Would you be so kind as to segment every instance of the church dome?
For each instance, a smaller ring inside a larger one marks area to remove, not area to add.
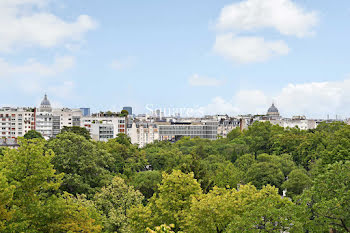
[[[46,93],[44,97],[44,98],[41,102],[41,103],[40,107],[43,108],[51,108],[51,105],[49,100],[48,99]]]
[[[269,109],[268,108],[267,115],[279,115],[279,113],[278,109],[275,107],[274,102]]]

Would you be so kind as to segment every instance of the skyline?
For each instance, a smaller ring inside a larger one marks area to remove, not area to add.
[[[333,116],[349,117],[350,71],[348,65],[350,59],[348,38],[350,33],[347,23],[350,19],[350,2],[343,0],[334,4],[312,0],[308,1],[275,0],[215,1],[180,1],[169,3],[158,1],[147,2],[131,1],[88,1],[22,0],[2,0],[0,4],[0,26],[6,29],[0,32],[0,90],[1,106],[38,106],[44,93],[48,94],[53,106],[78,107],[90,107],[93,111],[106,110],[118,111],[124,106],[133,106],[136,113],[145,112],[147,104],[169,107],[202,109],[207,114],[225,113],[233,115],[249,113],[264,113],[274,100],[283,116],[305,115],[309,118]],[[260,15],[269,15],[270,22]]]
[[[278,110],[279,108],[275,104],[273,101],[264,112],[256,113],[254,114],[250,113],[242,114],[238,113],[235,115],[231,115],[227,113],[217,114],[204,112],[203,108],[190,108],[162,107],[154,105],[146,105],[146,111],[135,114],[133,106],[123,106],[119,109],[111,111],[114,112],[119,113],[126,108],[131,108],[134,116],[141,116],[145,114],[149,116],[154,116],[159,114],[162,118],[165,117],[196,118],[201,118],[206,116],[225,115],[229,117],[249,116],[264,116],[268,115],[271,107],[277,107],[277,111],[280,116],[286,119],[294,117],[306,117],[306,119],[332,120],[349,120],[350,118],[337,115],[331,115],[327,114],[326,118],[311,118],[305,115],[295,114],[291,116],[285,116]],[[91,110],[91,108],[86,106],[79,106],[75,108],[68,106],[58,106],[52,105],[49,97],[45,94],[43,98],[38,105],[24,106],[0,106],[0,109],[12,109],[10,108],[19,109],[24,108],[35,109],[33,108],[39,109],[43,101],[48,100],[53,109],[80,110],[84,113],[88,108],[89,115],[97,114],[102,112],[103,113],[110,112],[112,109],[101,109],[98,111]]]

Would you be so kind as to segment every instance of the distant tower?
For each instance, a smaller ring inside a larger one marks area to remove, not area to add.
[[[83,116],[90,116],[90,108],[80,108],[80,109],[82,112]]]
[[[123,110],[129,111],[128,112],[129,115],[133,115],[132,107],[128,106],[124,106],[126,107],[123,107]]]

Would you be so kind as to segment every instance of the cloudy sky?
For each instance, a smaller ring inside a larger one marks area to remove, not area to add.
[[[81,107],[90,107],[94,110],[119,110],[122,106],[132,105],[137,113],[146,112],[149,105],[164,108],[193,108],[205,113],[227,113],[232,115],[248,113],[264,113],[273,100],[283,116],[302,115],[313,117],[339,116],[350,118],[350,0],[331,1],[309,0],[178,0],[174,1],[152,0],[148,1],[134,0],[0,0],[0,106],[36,106],[46,92],[54,106]]]

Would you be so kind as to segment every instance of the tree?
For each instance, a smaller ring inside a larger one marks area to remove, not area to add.
[[[111,172],[114,168],[112,167],[115,162],[114,158],[104,150],[97,147],[95,143],[79,135],[69,132],[65,132],[65,133],[57,135],[57,137],[48,143],[47,148],[53,150],[56,155],[52,161],[56,170],[65,173],[61,187],[61,190],[66,191],[72,194],[80,194],[84,193],[90,197],[100,188],[109,183],[113,176]]]
[[[130,113],[126,110],[122,110],[121,112],[121,116],[128,116],[129,114]]]
[[[243,176],[242,172],[230,162],[228,161],[224,161],[226,162],[219,162],[212,164],[211,169],[212,170],[208,171],[208,175],[211,181],[213,181],[213,186],[215,186],[223,188],[227,187],[236,188],[239,183],[241,183]]]
[[[329,134],[327,138],[326,136],[326,140],[327,146],[320,153],[322,160],[324,164],[331,164],[335,162],[342,161],[346,161],[350,160],[350,126],[346,125],[336,131],[332,134]]]
[[[246,154],[241,156],[235,161],[234,165],[242,171],[247,171],[249,167],[256,163],[255,156],[251,154]]]
[[[169,226],[164,224],[163,225],[155,227],[155,230],[149,229],[151,228],[147,228],[147,232],[150,233],[174,233],[176,232],[172,231],[172,229],[174,226],[175,225],[171,224]]]
[[[247,203],[242,214],[236,215],[232,218],[232,221],[227,228],[227,232],[273,232],[277,233],[284,232],[302,232],[302,225],[298,216],[297,215],[297,206],[289,200],[280,196],[277,189],[269,185],[264,187],[259,191],[257,191],[252,201]]]
[[[270,153],[273,142],[273,135],[280,133],[283,133],[284,129],[284,128],[278,125],[273,125],[269,122],[268,121],[266,122],[254,122],[254,124],[250,126],[249,126],[248,130],[244,131],[243,138],[245,142],[249,145],[251,152],[251,153],[255,153],[255,155],[263,153]]]
[[[269,162],[260,162],[252,165],[248,170],[246,174],[246,183],[251,182],[252,184],[258,188],[262,188],[264,186],[269,184],[274,186],[278,188],[281,187],[285,177],[278,164],[273,163]]]
[[[185,230],[190,233],[201,232],[215,233],[228,232],[282,232],[286,231],[295,232],[300,232],[300,224],[295,214],[296,205],[287,199],[283,199],[278,193],[277,189],[270,186],[264,186],[261,190],[257,190],[253,185],[242,185],[239,190],[233,189],[225,189],[215,187],[212,191],[207,194],[203,194],[195,199],[193,198],[190,210],[186,218]]]
[[[311,189],[304,192],[302,198],[304,202],[306,216],[308,217],[304,227],[311,232],[325,232],[332,228],[334,232],[350,232],[350,204],[349,206],[350,198],[350,161],[344,162],[337,162],[331,165],[328,165],[316,178]]]
[[[198,197],[201,193],[201,189],[199,183],[192,177],[194,177],[193,173],[185,174],[177,170],[175,170],[170,174],[163,173],[163,178],[162,182],[159,186],[158,191],[150,200],[147,206],[140,206],[133,208],[130,212],[131,225],[134,232],[139,232],[149,227],[154,227],[163,224],[174,224],[174,231],[179,231],[184,222],[189,210],[192,199]]]
[[[303,190],[310,187],[312,182],[311,178],[308,176],[305,170],[300,168],[301,169],[298,169],[292,170],[288,176],[288,179],[283,183],[282,188],[287,190],[287,195],[291,197],[302,194]]]
[[[104,225],[104,230],[108,232],[129,232],[127,214],[130,207],[134,205],[139,205],[144,197],[142,195],[139,191],[135,191],[133,187],[126,185],[123,179],[119,177],[114,177],[111,184],[107,186],[102,188],[101,191],[95,194],[94,199],[95,204],[99,210],[103,212],[103,213],[106,218]]]
[[[131,184],[144,195],[145,199],[147,200],[152,197],[154,193],[158,190],[158,186],[161,182],[162,178],[161,172],[156,170],[154,171],[147,171],[137,172],[131,179],[130,184]]]
[[[119,133],[117,136],[117,138],[115,140],[119,143],[123,145],[128,146],[131,144],[131,140],[130,137],[123,133]]]
[[[33,139],[37,138],[40,139],[44,139],[44,138],[40,132],[33,130],[29,130],[26,134],[25,132],[24,138],[27,139]]]
[[[91,138],[89,131],[85,128],[77,126],[67,127],[69,126],[64,126],[62,130],[61,129],[61,133],[69,132],[74,133],[78,135],[80,135],[84,137],[88,140],[92,139]]]
[[[51,163],[54,153],[50,150],[44,151],[45,141],[38,139],[25,140],[23,139],[19,141],[20,147],[17,149],[7,150],[4,155],[0,160],[0,172],[6,179],[2,178],[0,187],[4,190],[0,197],[11,201],[7,203],[7,209],[11,212],[10,219],[5,222],[2,227],[4,232],[97,232],[101,232],[101,226],[95,223],[95,220],[90,217],[86,209],[82,206],[78,205],[72,201],[72,197],[68,194],[61,195],[58,191],[62,178],[62,174],[57,174]]]
[[[6,226],[6,222],[10,221],[11,217],[11,211],[9,211],[7,207],[9,206],[12,200],[15,187],[16,186],[10,186],[7,181],[6,177],[1,173],[0,174],[0,231],[3,232]]]
[[[232,140],[236,138],[237,138],[242,135],[242,132],[241,132],[239,127],[234,128],[236,129],[230,130],[232,131],[227,134],[227,138],[228,140]]]

